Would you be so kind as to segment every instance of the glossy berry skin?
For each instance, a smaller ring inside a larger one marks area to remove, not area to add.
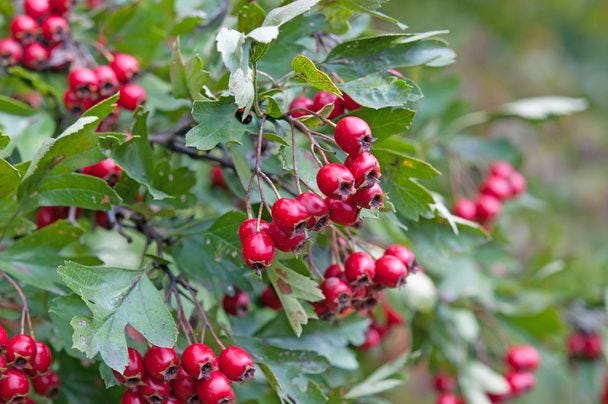
[[[348,94],[344,93],[343,92],[344,104],[345,108],[350,111],[354,111],[362,107],[361,106],[360,104],[359,104],[351,98]]]
[[[41,70],[45,65],[49,57],[48,51],[41,43],[35,42],[24,47],[23,52],[23,56],[22,61],[23,65],[30,69],[35,70]]]
[[[348,116],[337,122],[334,132],[334,138],[338,146],[346,153],[350,155],[356,155],[364,151],[369,151],[374,140],[369,126],[363,119],[352,116]]]
[[[169,381],[175,377],[178,369],[179,359],[174,349],[170,348],[155,346],[151,346],[146,352],[143,359],[144,363],[144,368],[147,375],[157,381]]]
[[[67,22],[63,17],[57,16],[50,16],[42,22],[41,26],[41,30],[44,40],[49,44],[55,44],[63,42],[66,38],[69,32],[69,26]]]
[[[0,401],[4,403],[19,402],[20,398],[27,396],[29,389],[29,384],[26,375],[20,371],[15,369],[9,369],[3,373],[3,377],[0,381]]]
[[[358,207],[366,209],[378,209],[383,207],[384,203],[385,194],[381,187],[378,183],[373,183],[375,184],[370,187],[360,189],[351,197],[351,201]]]
[[[122,83],[126,83],[130,81],[134,76],[138,74],[140,70],[140,66],[138,60],[131,55],[122,53],[117,53],[112,61],[110,66],[114,71],[118,80]]]
[[[128,347],[128,353],[129,361],[125,367],[122,373],[121,373],[113,369],[113,373],[115,377],[120,383],[124,384],[129,387],[138,386],[141,382],[145,375],[145,371],[143,359],[140,353],[136,349]]]
[[[250,298],[248,293],[237,289],[233,295],[225,294],[222,301],[223,308],[228,314],[239,317],[243,317],[248,313],[250,304]]]
[[[99,95],[103,97],[108,97],[112,95],[118,91],[119,87],[119,83],[115,73],[109,66],[105,65],[94,67],[93,71],[97,79]]]
[[[68,88],[80,98],[92,97],[98,90],[98,80],[93,70],[86,68],[75,68],[68,74]]]
[[[305,233],[299,232],[288,234],[290,233],[285,232],[276,225],[274,221],[269,225],[268,233],[270,236],[276,249],[285,252],[289,252],[293,251],[296,252],[302,249],[306,241]]]
[[[45,227],[59,220],[67,218],[68,214],[68,209],[64,207],[42,207],[38,209],[36,216],[36,224],[38,229]]]
[[[251,218],[253,219],[248,219],[242,222],[239,228],[239,237],[241,242],[250,235],[256,232],[267,232],[269,227],[269,223],[261,218],[258,229],[258,218]]]
[[[434,388],[437,392],[449,392],[454,391],[456,387],[456,383],[453,377],[443,373],[435,375],[433,382]]]
[[[390,288],[395,288],[401,286],[405,283],[408,273],[408,269],[398,258],[391,255],[385,255],[376,261],[376,273],[373,281],[378,285]]]
[[[169,382],[162,381],[158,381],[154,379],[149,377],[145,377],[143,381],[143,385],[139,389],[139,391],[144,398],[150,402],[156,402],[158,403],[163,402],[170,396],[171,392],[171,387]]]
[[[24,0],[24,8],[25,14],[37,20],[40,20],[46,16],[50,14],[50,9],[49,0]]]
[[[451,393],[441,393],[437,398],[435,402],[437,404],[462,404],[464,403],[462,399],[455,395]]]
[[[527,182],[525,178],[522,174],[518,172],[514,172],[509,178],[509,183],[511,187],[511,197],[515,197],[523,194],[526,190],[527,186]]]
[[[211,184],[213,187],[227,189],[227,184],[225,180],[224,173],[221,167],[217,166],[212,166],[210,172]]]
[[[497,217],[502,209],[502,205],[500,201],[496,198],[492,196],[483,194],[479,196],[476,202],[476,209],[477,219],[482,223],[490,221]]]
[[[303,232],[311,215],[309,213],[302,203],[295,199],[287,198],[279,198],[273,205],[271,211],[273,222],[276,226],[287,234],[291,234],[295,232]]]
[[[7,347],[9,341],[9,337],[8,334],[4,328],[0,324],[0,354],[4,353]]]
[[[356,205],[349,200],[347,201],[342,201],[334,199],[328,199],[327,201],[329,205],[330,213],[330,220],[335,223],[345,226],[350,226],[354,225],[357,221],[359,216],[360,210]]]
[[[52,14],[57,15],[63,15],[71,8],[73,0],[49,0],[49,4],[51,11]]]
[[[350,303],[352,296],[352,290],[346,283],[338,278],[332,277],[334,278],[327,278],[321,283],[320,288],[325,298],[325,302],[330,309],[339,311],[347,307]]]
[[[324,274],[324,278],[326,279],[332,277],[336,277],[340,279],[345,280],[342,278],[345,278],[344,269],[342,265],[338,264],[331,264],[326,270]]]
[[[122,170],[111,158],[109,158],[93,165],[84,167],[81,172],[84,174],[89,175],[103,179],[109,182],[115,182],[118,176],[121,174]]]
[[[282,309],[282,304],[279,298],[274,289],[269,285],[262,293],[260,297],[261,304],[265,307],[278,311]]]
[[[453,213],[457,216],[470,221],[475,221],[477,217],[477,210],[475,201],[468,199],[463,198],[456,201],[453,208]]]
[[[261,270],[270,266],[274,258],[275,252],[275,247],[271,237],[267,232],[255,232],[243,240],[242,245],[242,254],[244,262],[251,268],[257,271]]]
[[[416,258],[414,253],[408,248],[402,245],[397,244],[393,244],[386,248],[385,255],[389,255],[397,257],[410,271],[412,269],[415,263]]]
[[[52,362],[52,353],[48,345],[39,341],[35,341],[36,349],[36,353],[32,362],[32,370],[31,370],[33,374],[40,374],[44,373],[49,369]]]
[[[31,379],[34,390],[39,394],[43,396],[50,397],[54,397],[58,392],[61,385],[61,380],[58,374],[53,371],[51,371],[38,376]]]
[[[319,91],[316,95],[313,100],[312,110],[317,112],[323,109],[326,105],[331,104],[334,106],[331,112],[327,118],[332,119],[341,115],[344,113],[344,106],[343,102],[337,95],[329,93],[324,91]]]
[[[371,283],[375,274],[375,262],[366,252],[354,252],[346,260],[344,264],[345,271],[344,272],[348,283],[360,285],[367,285]]]
[[[512,193],[512,188],[508,180],[501,177],[495,176],[489,176],[486,180],[482,185],[480,191],[483,194],[493,196],[499,200],[504,200],[510,197]]]
[[[177,374],[176,378],[171,381],[171,387],[173,395],[178,399],[184,402],[189,402],[189,400],[193,400],[196,395],[196,380],[190,375],[182,368],[180,367]]]
[[[357,155],[350,155],[345,161],[345,166],[352,172],[355,182],[355,186],[363,188],[370,187],[377,183],[381,176],[380,166],[378,161],[375,156],[368,152],[363,152]]]
[[[13,18],[10,25],[10,29],[12,37],[16,40],[20,42],[24,45],[32,43],[36,41],[38,33],[40,28],[37,22],[32,18],[28,16],[24,15],[18,15]]]
[[[235,398],[235,394],[231,386],[230,380],[220,371],[216,371],[210,374],[209,378],[200,380],[197,382],[196,389],[201,404],[216,404],[221,403],[221,404],[234,402]]]
[[[0,66],[6,67],[15,65],[21,62],[23,55],[23,48],[19,42],[11,38],[0,39]]]
[[[316,178],[317,184],[322,193],[326,195],[327,197],[337,199],[346,199],[356,191],[354,187],[355,179],[352,172],[344,165],[337,163],[331,163],[323,166],[318,172]]]
[[[122,397],[121,402],[121,404],[146,404],[146,400],[144,398],[140,393],[138,390],[126,390]]]
[[[17,334],[10,339],[7,345],[6,352],[6,361],[16,369],[32,369],[32,365],[36,354],[36,342],[31,336],[23,334]]]
[[[511,372],[504,376],[510,387],[510,391],[512,395],[520,395],[531,390],[535,386],[536,382],[535,378],[533,374],[529,372]]]
[[[230,346],[222,351],[218,359],[219,370],[229,379],[232,381],[236,381],[240,382],[253,379],[254,377],[255,367],[251,357],[247,351],[237,346]]]
[[[299,109],[303,109],[312,110],[313,108],[313,102],[310,98],[303,96],[299,96],[294,99],[290,105],[289,108],[290,111]],[[290,114],[294,118],[298,118],[308,114],[304,111],[295,111]]]
[[[302,204],[307,211],[310,217],[307,223],[307,227],[315,231],[318,231],[322,229],[326,226],[329,214],[329,209],[324,199],[311,192],[304,192],[296,197],[296,200]]]
[[[201,343],[196,343],[188,346],[184,351],[181,358],[184,371],[197,380],[204,378],[208,378],[211,373],[217,369],[217,357],[210,347]]]
[[[118,101],[118,105],[128,110],[132,111],[136,109],[139,105],[143,104],[146,100],[146,93],[144,88],[137,84],[125,84],[120,90],[120,96]]]
[[[506,356],[506,361],[514,371],[532,371],[539,367],[541,358],[537,349],[529,345],[523,345],[519,346],[513,346],[508,349]]]
[[[515,171],[511,164],[505,161],[494,161],[491,165],[489,170],[490,174],[496,176],[501,177],[507,180],[512,174]]]

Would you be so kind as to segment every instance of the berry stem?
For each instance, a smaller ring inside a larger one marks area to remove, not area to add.
[[[220,348],[223,350],[226,348],[216,334],[206,314],[197,297],[196,291],[192,289],[188,289],[191,295],[195,305],[198,311],[201,315],[205,324],[205,327],[208,328],[214,339]]]
[[[297,188],[299,193],[301,194],[302,192],[298,170],[297,164],[296,153],[295,134],[295,130],[293,125],[290,125],[291,133],[291,144],[292,158],[292,162],[294,173]]]
[[[313,115],[327,125],[331,126],[332,128],[336,128],[336,124],[334,122],[327,118],[317,112],[304,108],[295,108],[293,109],[288,111],[286,115],[290,115],[296,112],[304,112],[309,115]]]
[[[27,318],[27,320],[30,331],[31,336],[34,337],[34,330],[32,326],[27,300],[22,290],[19,286],[6,272],[0,271],[0,273],[11,285],[15,290],[19,296],[22,304],[21,316],[20,325],[20,333],[24,335],[25,327],[25,322]]]

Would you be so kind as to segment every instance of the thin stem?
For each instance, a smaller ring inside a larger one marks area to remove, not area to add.
[[[220,347],[223,351],[226,348],[216,334],[205,312],[200,303],[194,290],[191,289],[189,290],[195,305],[198,311],[201,315],[205,324],[206,328],[208,328],[216,342]]]
[[[293,109],[288,111],[287,114],[291,116],[294,112],[304,112],[308,115],[312,115],[319,119],[324,123],[334,128],[337,126],[334,122],[322,115],[317,112],[304,108],[295,108]]]
[[[19,296],[22,304],[21,318],[20,325],[20,333],[24,335],[25,327],[25,322],[27,318],[27,320],[30,331],[31,336],[34,337],[34,330],[32,326],[27,300],[22,290],[19,286],[8,274],[4,272],[0,272],[0,273],[11,285],[15,290]]]
[[[272,181],[263,171],[259,171],[258,173],[259,177],[263,178],[268,184],[272,189],[276,196],[278,200],[279,198],[280,200],[281,196],[278,190]]]

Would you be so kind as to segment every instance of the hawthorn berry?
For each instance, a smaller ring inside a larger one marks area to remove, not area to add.
[[[597,359],[601,356],[602,352],[602,345],[603,345],[601,336],[597,333],[586,334],[585,337],[584,342],[583,357],[589,359]]]
[[[351,198],[351,201],[357,206],[361,208],[368,209],[378,209],[382,207],[384,203],[385,194],[381,187],[378,183],[374,183],[371,187],[363,188],[359,189]]]
[[[344,201],[333,199],[328,199],[327,201],[329,205],[330,213],[330,218],[332,222],[345,226],[350,226],[354,225],[357,221],[359,216],[360,210],[351,200]]]
[[[511,188],[511,196],[513,197],[518,196],[522,194],[526,191],[527,186],[527,182],[525,178],[520,172],[515,172],[511,174],[508,180],[510,184]]]
[[[68,75],[68,87],[77,97],[81,99],[94,96],[98,90],[98,80],[96,75],[93,70],[86,68],[74,68]]]
[[[282,309],[282,304],[280,300],[273,287],[269,286],[261,293],[260,300],[263,306],[270,308],[277,311]]]
[[[296,200],[302,204],[307,211],[310,217],[307,223],[307,227],[315,231],[318,231],[324,228],[327,224],[329,213],[329,209],[324,199],[317,195],[311,192],[304,192],[297,196]]]
[[[208,378],[212,372],[214,372],[217,368],[218,361],[216,355],[210,347],[201,343],[196,343],[188,346],[182,354],[181,361],[184,371],[197,380],[203,378]]]
[[[8,334],[2,325],[0,325],[0,355],[4,353],[6,349],[9,342],[9,338]]]
[[[119,83],[115,73],[109,66],[105,65],[101,65],[94,68],[93,71],[96,77],[98,85],[99,90],[98,90],[101,97],[108,97],[112,95],[119,90]]]
[[[167,381],[173,379],[176,375],[179,363],[179,359],[174,349],[170,348],[155,346],[151,346],[146,352],[143,359],[144,363],[144,368],[147,375],[157,381]]]
[[[171,393],[171,385],[166,381],[159,381],[154,379],[150,377],[145,377],[143,380],[143,385],[139,389],[139,391],[144,398],[149,402],[156,403],[161,403],[168,399]]]
[[[394,309],[389,305],[387,304],[384,308],[384,315],[386,320],[386,324],[390,327],[403,324],[404,320],[402,316]]]
[[[210,374],[208,378],[197,381],[196,388],[197,394],[200,400],[201,404],[209,404],[230,403],[235,400],[235,394],[231,386],[230,380],[220,371],[215,371]]]
[[[80,99],[75,93],[68,89],[65,91],[63,100],[65,108],[69,113],[76,114],[80,114],[94,105],[94,101],[90,98]]]
[[[369,151],[374,140],[369,125],[363,119],[352,116],[348,116],[337,122],[334,132],[334,138],[338,146],[346,153],[350,155],[356,155],[365,151]]]
[[[354,111],[362,107],[361,106],[360,104],[359,104],[351,98],[348,94],[344,93],[343,92],[344,105],[346,109],[350,111]]]
[[[291,116],[295,119],[308,114],[304,111],[294,111],[292,110],[302,109],[313,110],[313,101],[309,98],[304,96],[300,96],[295,98],[294,99],[289,106],[289,110],[292,111]]]
[[[346,199],[356,191],[354,187],[355,181],[353,174],[345,165],[337,163],[330,163],[321,167],[316,176],[317,185],[323,194],[330,198],[342,199]]]
[[[39,394],[46,397],[54,397],[58,392],[61,385],[61,380],[58,374],[53,371],[49,371],[31,379],[34,390]]]
[[[355,252],[348,257],[344,263],[344,273],[349,283],[360,285],[367,285],[371,283],[375,274],[375,262],[366,252]]]
[[[211,185],[214,187],[220,188],[227,189],[227,184],[225,180],[224,173],[221,167],[217,166],[212,166],[210,172],[211,181]]]
[[[326,301],[322,299],[322,301],[313,302],[312,305],[315,312],[319,319],[325,321],[331,321],[336,315],[335,309],[330,308]]]
[[[95,220],[95,224],[101,228],[108,230],[112,228],[112,223],[110,222],[108,213],[104,211],[96,211],[94,216]]]
[[[363,310],[372,308],[377,304],[378,300],[377,292],[372,285],[353,285],[352,288],[353,294],[351,302],[353,307],[358,310]]]
[[[501,210],[502,206],[501,202],[496,198],[490,195],[486,195],[482,194],[478,198],[476,202],[476,212],[477,218],[481,223],[485,222],[490,221],[498,216]]]
[[[581,332],[573,332],[568,338],[567,342],[568,354],[572,357],[581,358],[579,357],[584,357],[584,353],[586,341],[587,336]]]
[[[49,14],[50,14],[50,7],[49,0],[24,0],[23,7],[24,5],[24,10],[25,14],[37,20],[40,20]]]
[[[343,266],[339,264],[331,264],[326,270],[324,274],[324,278],[336,277],[340,279],[344,278],[345,277],[344,270]]]
[[[445,392],[443,393],[442,393],[437,397],[436,404],[462,404],[464,403],[462,399],[456,395],[451,393]]]
[[[482,185],[480,191],[483,194],[493,196],[499,200],[504,200],[508,198],[512,193],[512,188],[508,180],[498,176],[489,176]]]
[[[299,200],[288,198],[279,198],[273,205],[271,211],[273,222],[278,228],[288,234],[303,232],[306,227],[307,223],[311,216],[303,204],[298,201]]]
[[[82,173],[103,179],[107,181],[109,185],[115,185],[122,171],[122,169],[115,163],[113,159],[109,158],[101,161],[95,164],[90,166],[86,166],[82,168]]]
[[[19,42],[11,38],[4,38],[0,40],[0,67],[7,67],[15,65],[21,62],[23,55],[23,49]]]
[[[65,219],[68,215],[68,209],[64,207],[51,207],[42,207],[37,210],[36,217],[36,224],[38,229],[45,227],[61,219]]]
[[[305,233],[299,232],[291,233],[291,234],[284,231],[277,226],[274,221],[269,224],[268,233],[270,236],[276,249],[284,252],[288,252],[292,251],[297,252],[302,249],[306,241]]]
[[[145,375],[145,371],[143,359],[140,353],[136,349],[129,347],[128,350],[128,356],[129,360],[123,371],[119,372],[113,369],[113,374],[118,381],[128,387],[134,387],[140,385]]]
[[[341,115],[344,113],[344,104],[342,100],[337,95],[329,93],[324,91],[320,91],[315,95],[311,109],[316,112],[320,111],[327,105],[332,104],[333,108],[331,112],[328,117],[330,120]]]
[[[49,57],[48,51],[41,43],[35,42],[25,46],[23,50],[23,55],[22,62],[24,66],[33,70],[41,70],[45,65]]]
[[[453,208],[454,214],[457,216],[470,221],[475,221],[477,217],[477,210],[475,201],[468,199],[463,198],[456,201]]]
[[[16,369],[9,369],[4,372],[0,381],[0,401],[6,403],[15,403],[20,402],[28,395],[29,387],[28,379],[24,373]]]
[[[197,402],[196,391],[196,379],[189,374],[181,367],[180,367],[175,378],[171,382],[171,386],[173,395],[178,399],[184,402],[191,403]]]
[[[376,260],[375,267],[376,270],[374,280],[375,284],[390,288],[395,288],[401,286],[405,283],[408,272],[407,268],[400,259],[392,255],[385,255]]]
[[[118,105],[128,110],[133,111],[140,105],[146,101],[146,92],[144,88],[137,84],[125,84],[125,85],[121,87],[119,96]]]
[[[49,44],[55,44],[63,42],[66,38],[69,32],[69,26],[67,22],[63,17],[57,16],[50,16],[43,21],[41,25],[41,30],[44,40]]]
[[[49,369],[52,362],[52,353],[48,345],[39,341],[35,342],[36,349],[36,353],[32,361],[32,367],[31,372],[34,374],[40,374],[44,373]]]
[[[251,234],[242,241],[242,254],[244,262],[251,268],[258,271],[270,266],[274,258],[275,252],[275,247],[271,236],[266,232],[256,232]]]
[[[515,171],[511,164],[505,161],[494,161],[491,165],[489,170],[491,175],[497,176],[506,179],[508,179],[512,174]]]
[[[219,370],[229,379],[232,381],[238,381],[240,382],[253,379],[254,377],[255,367],[252,359],[248,352],[240,347],[236,346],[231,346],[224,349],[221,353],[218,359]]]
[[[146,400],[144,398],[138,390],[126,390],[122,397],[121,402],[121,404],[146,404]]]
[[[510,387],[510,393],[513,395],[521,395],[521,394],[531,390],[535,386],[536,382],[534,375],[530,372],[511,372],[504,376]]]
[[[239,317],[245,316],[249,312],[250,300],[248,293],[237,289],[233,295],[225,294],[222,301],[223,309],[229,314]]]
[[[135,77],[134,76],[138,74],[140,70],[140,66],[138,60],[134,56],[127,54],[123,53],[119,53],[114,56],[110,66],[114,71],[118,80],[122,83],[126,83]]]
[[[365,338],[363,344],[358,347],[363,350],[368,350],[373,348],[379,345],[382,341],[382,334],[378,327],[372,325],[365,331]]]
[[[433,381],[434,389],[438,392],[449,392],[454,391],[456,387],[456,383],[454,378],[444,373],[440,373],[435,376]]]
[[[385,255],[389,255],[397,257],[406,267],[409,271],[415,266],[415,262],[416,258],[414,253],[408,248],[402,245],[398,244],[393,244],[386,248]]]
[[[16,369],[32,369],[32,365],[36,354],[36,342],[31,336],[24,334],[18,334],[9,339],[6,349],[6,361]]]
[[[20,42],[25,45],[35,42],[37,38],[38,34],[40,28],[37,22],[32,18],[26,15],[19,15],[14,17],[11,21],[10,28],[11,34],[14,39]]]
[[[381,174],[379,162],[374,155],[368,152],[362,152],[357,155],[349,155],[345,162],[345,166],[352,172],[355,182],[355,186],[363,188],[370,187],[379,181]]]
[[[248,219],[242,222],[239,228],[239,237],[241,242],[250,235],[257,232],[267,232],[269,227],[269,223],[261,218],[259,221],[259,229],[258,226],[258,218],[251,218],[253,219]]]
[[[536,369],[539,365],[541,359],[538,351],[534,347],[527,345],[523,345],[519,346],[513,346],[508,349],[506,356],[506,361],[514,371],[531,371]]]
[[[63,15],[72,7],[73,1],[74,0],[49,0],[49,4],[51,11],[52,14],[57,15]]]
[[[331,277],[326,279],[321,283],[320,288],[325,297],[325,301],[329,309],[341,311],[349,306],[352,296],[352,291],[348,284],[336,277]]]

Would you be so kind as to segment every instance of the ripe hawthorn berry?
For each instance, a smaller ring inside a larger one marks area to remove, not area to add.
[[[537,349],[529,345],[522,345],[520,346],[513,346],[508,349],[506,356],[506,361],[514,371],[530,371],[535,370],[539,366],[541,358]]]
[[[355,182],[355,187],[367,188],[372,186],[378,182],[381,176],[380,166],[378,161],[374,155],[368,152],[362,152],[357,155],[349,155],[345,161],[345,166],[352,172]]]
[[[310,214],[302,203],[295,199],[287,198],[279,198],[273,205],[271,209],[272,222],[281,230],[288,234],[296,233],[304,231],[310,218]]]
[[[9,369],[4,372],[0,381],[0,401],[5,403],[22,402],[23,398],[27,396],[29,391],[29,384],[26,375],[22,372],[16,369]]]
[[[363,119],[352,116],[348,116],[337,122],[334,132],[334,138],[338,146],[346,153],[350,155],[356,155],[365,151],[369,151],[374,140],[369,125]]]
[[[310,98],[303,96],[298,96],[292,101],[289,107],[289,111],[293,111],[290,115],[294,118],[299,118],[308,114],[304,111],[294,111],[292,110],[302,109],[313,110],[313,102]]]
[[[146,404],[146,400],[144,398],[138,390],[126,390],[122,397],[121,402],[121,404]]]
[[[284,252],[289,252],[293,251],[296,252],[300,251],[303,247],[306,241],[305,233],[299,232],[291,233],[291,234],[284,231],[277,226],[273,220],[270,224],[267,232],[270,236],[275,247],[277,249]]]
[[[270,308],[277,311],[282,309],[282,304],[277,294],[272,286],[268,286],[262,293],[260,297],[260,301],[263,306]]]
[[[37,210],[36,217],[36,224],[38,229],[45,227],[61,219],[67,218],[68,214],[68,208],[62,207],[42,207]]]
[[[597,359],[601,356],[602,352],[602,345],[603,345],[601,336],[597,333],[593,333],[585,335],[584,342],[583,357],[587,359]]]
[[[483,194],[493,196],[499,200],[504,200],[511,196],[513,191],[511,186],[508,180],[504,178],[497,176],[489,176],[485,181],[480,188],[480,192]]]
[[[515,172],[511,174],[508,180],[510,184],[511,188],[511,197],[515,197],[520,195],[524,193],[527,187],[527,182],[525,178],[520,172]]]
[[[531,390],[535,386],[536,382],[534,375],[530,372],[511,372],[504,376],[510,387],[510,391],[512,395],[520,395]]]
[[[25,14],[37,20],[40,20],[46,16],[50,14],[50,7],[49,0],[24,0],[23,6]]]
[[[235,400],[235,394],[231,386],[230,380],[220,371],[215,371],[210,374],[208,378],[199,380],[196,385],[197,394],[202,404],[230,403]]]
[[[505,161],[494,161],[491,165],[489,170],[491,175],[493,175],[507,179],[511,176],[514,171],[515,171],[511,164]]]
[[[32,369],[32,365],[36,354],[36,342],[31,336],[24,334],[18,334],[9,339],[6,349],[6,361],[12,366],[17,369]]]
[[[361,106],[360,104],[359,104],[351,98],[348,94],[344,93],[343,92],[344,104],[345,108],[350,111],[354,111],[362,107]]]
[[[375,265],[376,273],[375,271],[374,283],[380,286],[391,288],[401,287],[405,283],[408,273],[408,269],[397,257],[390,255],[385,255],[377,260]]]
[[[375,274],[375,262],[366,252],[355,252],[348,257],[344,263],[344,273],[349,283],[360,285],[367,285],[371,283]]]
[[[14,39],[20,42],[24,45],[26,45],[36,41],[38,33],[40,28],[37,22],[32,18],[26,15],[19,15],[14,17],[11,21],[10,28],[11,34]]]
[[[95,224],[101,228],[108,230],[112,228],[112,224],[109,219],[108,213],[104,211],[96,211],[94,216],[95,220]]]
[[[175,377],[178,369],[179,361],[177,354],[173,348],[169,348],[156,346],[151,346],[146,352],[143,359],[144,363],[144,368],[147,375],[157,381],[169,381]]]
[[[416,258],[414,253],[408,248],[402,245],[398,244],[393,244],[386,248],[385,255],[389,255],[397,257],[406,267],[409,271],[415,266],[415,262]]]
[[[436,404],[463,404],[464,402],[460,397],[454,394],[446,392],[444,392],[439,395],[436,400]]]
[[[134,76],[138,74],[140,70],[140,66],[138,60],[134,56],[127,54],[122,53],[115,54],[110,66],[114,71],[118,80],[122,83],[126,83],[135,77]]]
[[[82,167],[82,173],[103,179],[107,180],[109,183],[113,180],[114,184],[119,175],[121,174],[122,170],[114,161],[113,159],[109,158],[101,161],[93,165]]]
[[[378,209],[383,207],[385,195],[381,187],[378,183],[374,183],[371,187],[359,189],[351,198],[351,201],[358,207],[366,209]]]
[[[243,317],[248,313],[250,304],[250,299],[248,293],[237,289],[232,295],[225,294],[222,301],[223,309],[229,314],[239,317]]]
[[[296,200],[302,204],[307,211],[310,217],[307,223],[307,227],[315,231],[319,231],[325,227],[329,218],[329,209],[324,199],[317,195],[311,192],[304,192],[297,196]]]
[[[197,398],[196,395],[196,379],[189,374],[181,367],[180,367],[175,378],[171,382],[171,386],[173,395],[178,399],[184,402],[190,403],[190,402],[194,403]]]
[[[43,37],[47,44],[55,44],[63,42],[66,39],[69,32],[69,26],[67,21],[63,17],[57,16],[50,16],[43,21],[41,25],[41,30]]]
[[[83,99],[88,97],[91,98],[97,93],[99,86],[98,79],[94,71],[87,68],[74,68],[69,74],[67,79],[69,88],[78,98]]]
[[[93,71],[96,77],[98,85],[99,90],[98,90],[101,97],[108,97],[114,94],[119,88],[119,83],[115,73],[109,66],[105,65],[101,65],[94,68]]]
[[[218,359],[219,370],[229,379],[232,381],[238,381],[240,382],[253,379],[254,377],[255,367],[252,359],[248,352],[242,348],[237,346],[231,346],[224,349],[221,353]]]
[[[328,117],[330,120],[341,115],[344,113],[344,105],[343,100],[336,95],[324,91],[320,91],[315,95],[311,109],[316,112],[320,111],[327,105],[332,104],[333,108],[331,112]]]
[[[324,274],[324,278],[326,279],[332,277],[336,277],[340,279],[341,279],[345,277],[344,271],[344,267],[342,265],[338,264],[331,264],[326,270]]]
[[[0,324],[0,355],[4,353],[6,349],[9,342],[9,338],[8,334],[4,328]]]
[[[316,176],[317,185],[323,194],[330,198],[342,199],[346,199],[356,191],[354,187],[355,181],[353,174],[345,165],[337,163],[330,163],[321,167]]]
[[[220,188],[227,189],[227,184],[225,180],[224,173],[222,168],[218,166],[212,166],[210,172],[210,177],[211,185],[214,187]]]
[[[52,14],[57,15],[64,15],[72,6],[73,0],[49,0],[49,4],[51,11]]]
[[[330,220],[335,223],[345,226],[350,226],[354,225],[357,221],[359,216],[360,210],[351,200],[344,201],[333,199],[327,199],[330,211]]]
[[[257,232],[267,232],[269,227],[269,223],[261,218],[259,224],[259,229],[258,226],[258,218],[251,218],[253,219],[248,219],[242,222],[239,228],[239,237],[241,242],[250,235]]]
[[[32,361],[32,366],[31,373],[36,374],[40,374],[44,373],[49,369],[52,362],[52,353],[48,345],[39,341],[35,342],[36,349],[36,353]]]
[[[496,198],[490,195],[486,195],[482,194],[478,198],[476,202],[476,212],[477,218],[481,223],[487,222],[492,220],[498,216],[501,210],[502,206],[501,202]]]
[[[457,216],[470,221],[475,221],[477,217],[477,212],[476,203],[472,200],[463,198],[456,201],[453,208],[454,214]]]
[[[15,40],[11,38],[4,38],[0,40],[0,67],[7,67],[16,65],[22,61],[23,55],[23,49],[20,43]]]
[[[120,94],[119,96],[118,105],[128,110],[133,111],[140,105],[146,101],[146,92],[144,88],[137,84],[124,84],[120,89]]]
[[[329,307],[329,306],[325,300],[314,302],[313,301],[312,305],[315,312],[319,319],[325,321],[330,321],[334,319],[336,315],[336,310]]]
[[[320,288],[325,297],[325,301],[328,307],[333,310],[337,310],[339,312],[343,310],[350,305],[350,303],[352,296],[352,291],[348,284],[340,279],[335,277],[331,277],[326,279],[321,283]]]
[[[434,388],[437,392],[449,392],[454,391],[456,387],[456,383],[453,377],[444,373],[440,373],[435,375],[433,382]]]
[[[244,239],[242,243],[242,254],[244,262],[251,268],[257,271],[259,271],[270,266],[274,258],[275,252],[275,247],[271,237],[267,232],[254,232]]]
[[[373,308],[378,302],[378,298],[376,290],[370,285],[352,285],[353,294],[351,302],[353,307],[358,310],[362,310],[369,309]]]
[[[93,99],[89,98],[81,99],[74,93],[69,89],[65,91],[63,99],[64,106],[69,113],[76,114],[80,114],[94,105]]]
[[[196,343],[188,346],[182,354],[181,361],[181,365],[185,372],[195,379],[204,379],[209,377],[211,373],[217,369],[217,357],[210,347],[201,343]]]
[[[35,70],[41,70],[45,65],[49,58],[49,54],[47,49],[41,44],[37,42],[35,42],[25,46],[23,50],[23,56],[22,61],[23,65],[30,69]]]
[[[58,392],[61,385],[61,380],[58,374],[53,371],[45,373],[31,379],[34,390],[39,394],[46,397],[54,397]]]
[[[128,387],[134,387],[140,385],[145,375],[145,371],[143,359],[140,353],[136,349],[128,347],[128,356],[129,360],[123,371],[119,372],[113,369],[113,374],[118,381]]]
[[[144,398],[150,402],[155,403],[163,403],[167,399],[168,399],[171,393],[171,386],[169,382],[156,380],[150,377],[145,377],[143,380],[143,385],[139,389],[139,391]]]

